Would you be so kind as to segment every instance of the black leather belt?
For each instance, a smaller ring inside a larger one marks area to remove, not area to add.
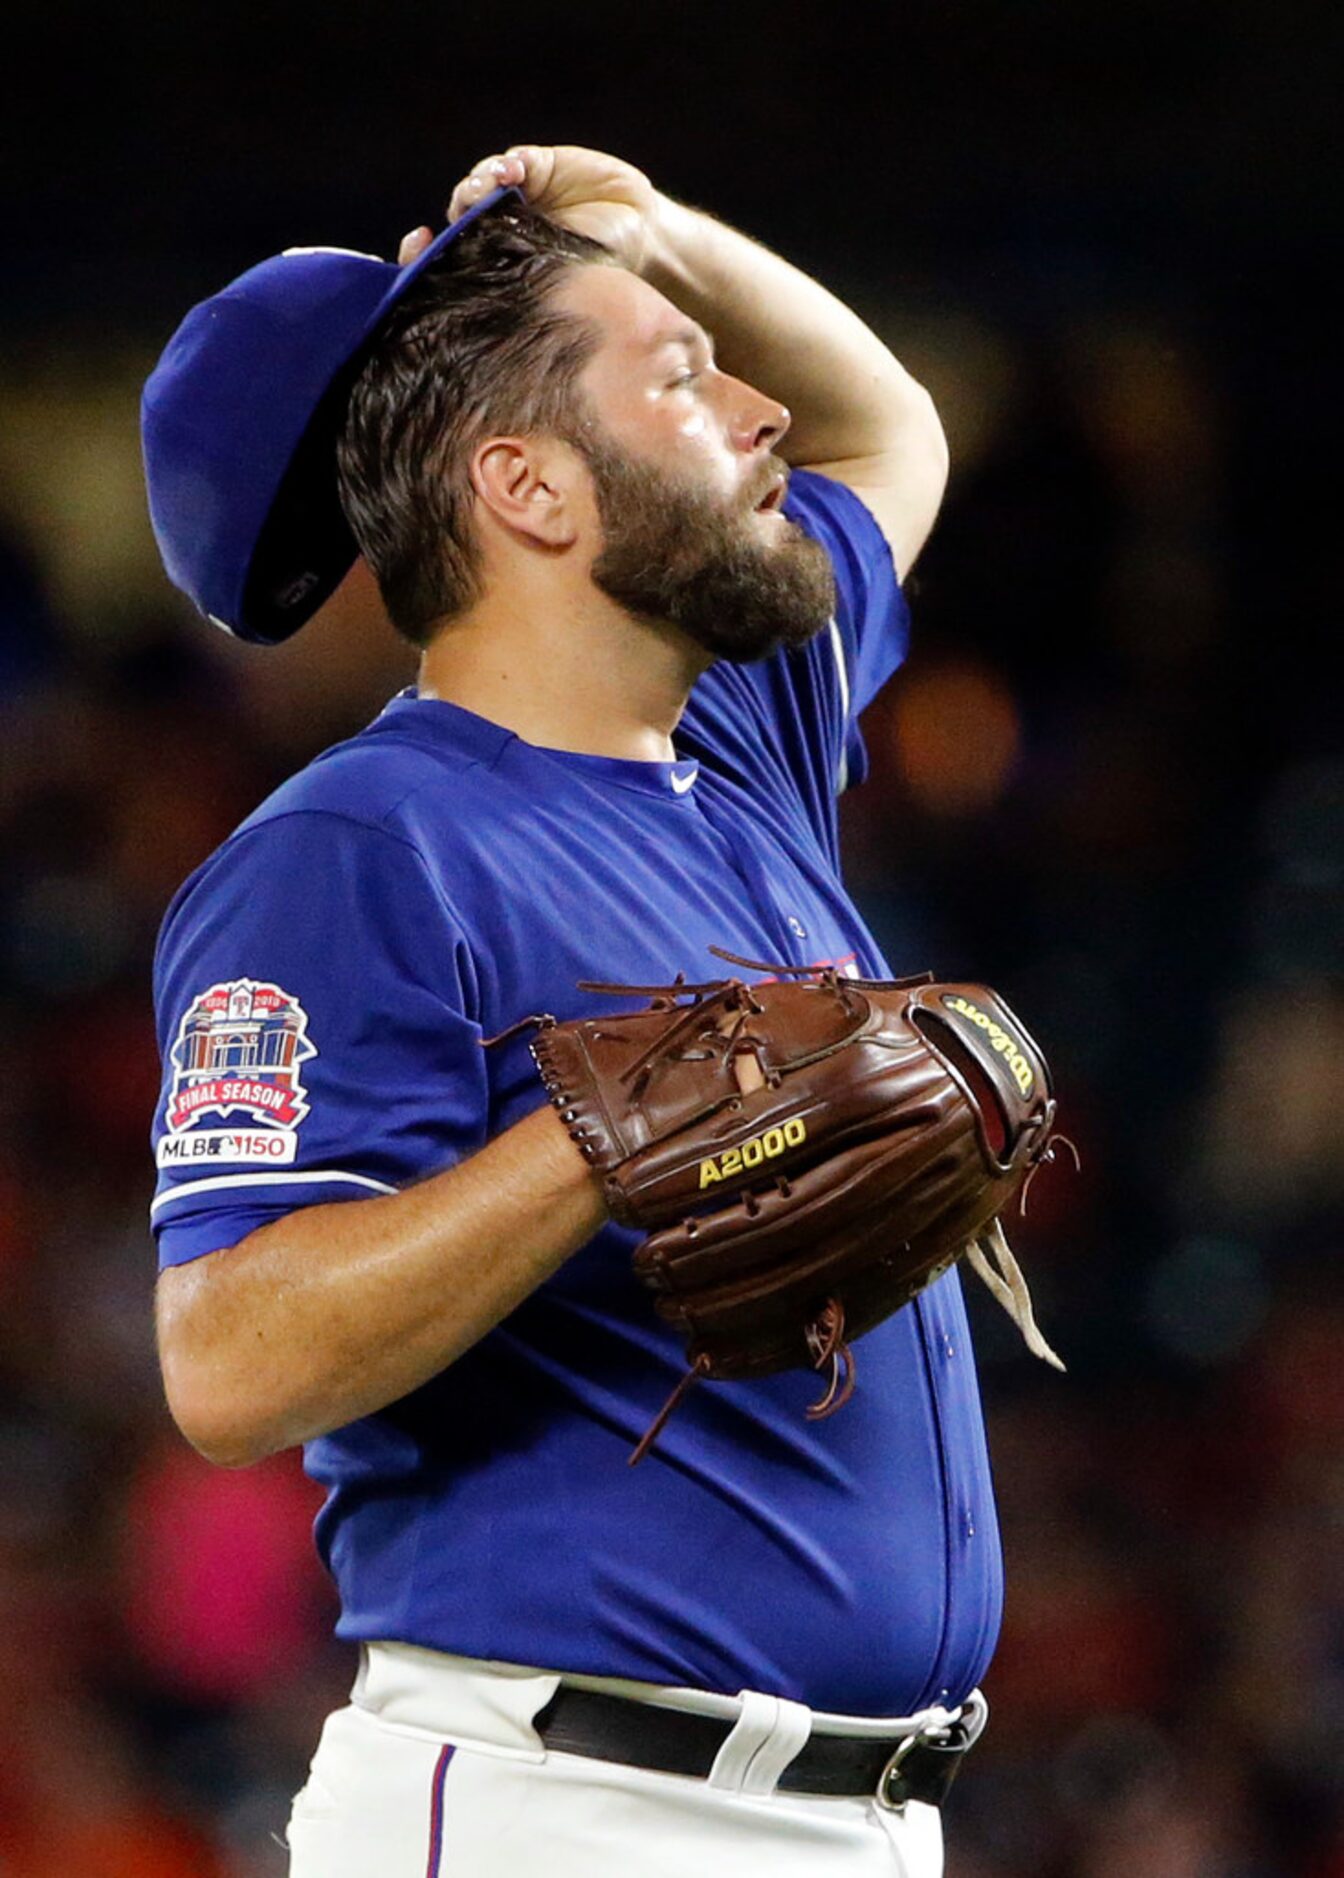
[[[965,1705],[960,1716],[949,1725],[920,1734],[883,1738],[813,1734],[778,1778],[778,1790],[836,1797],[876,1797],[883,1805],[897,1810],[911,1800],[941,1805],[964,1757],[981,1732],[987,1710],[978,1695]],[[562,1685],[536,1716],[533,1724],[548,1749],[666,1773],[707,1777],[733,1726],[732,1721],[649,1704],[610,1694]]]

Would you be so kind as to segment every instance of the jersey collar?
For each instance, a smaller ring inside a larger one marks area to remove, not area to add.
[[[507,751],[511,762],[562,769],[578,781],[623,788],[673,801],[690,801],[701,770],[698,760],[642,761],[578,753],[533,745],[507,729],[444,699],[423,699],[412,686],[391,699],[370,729],[386,728],[493,764]]]

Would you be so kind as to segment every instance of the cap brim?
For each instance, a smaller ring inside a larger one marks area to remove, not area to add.
[[[336,451],[352,385],[381,326],[408,290],[470,224],[510,197],[524,200],[520,190],[513,187],[492,190],[434,238],[421,255],[399,270],[328,382],[288,463],[259,534],[248,567],[239,618],[227,628],[242,638],[265,644],[279,644],[293,635],[317,612],[349,572],[359,553],[339,502]]]

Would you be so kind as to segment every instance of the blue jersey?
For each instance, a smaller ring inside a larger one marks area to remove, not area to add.
[[[449,703],[402,695],[362,734],[326,753],[272,796],[182,888],[166,918],[155,971],[166,1085],[154,1132],[161,1184],[152,1210],[163,1262],[181,1263],[227,1247],[290,1209],[393,1192],[454,1164],[542,1103],[542,1090],[522,1036],[487,1053],[480,1041],[539,1010],[567,1019],[637,1006],[579,992],[579,979],[649,984],[717,975],[711,943],[749,957],[890,975],[839,880],[835,796],[863,767],[855,716],[904,654],[907,616],[885,541],[860,501],[841,486],[797,472],[788,511],[831,550],[839,587],[836,621],[807,648],[747,666],[716,665],[696,686],[675,739],[678,761],[647,763],[544,750]],[[749,1687],[851,1714],[893,1714],[964,1697],[986,1668],[1000,1622],[1000,1559],[978,1393],[958,1279],[951,1274],[858,1343],[856,1395],[833,1419],[806,1421],[817,1378],[802,1372],[695,1389],[638,1469],[626,1458],[686,1366],[682,1347],[630,1273],[634,1235],[611,1223],[453,1366],[401,1402],[308,1444],[305,1465],[328,1490],[316,1537],[340,1590],[342,1636],[405,1641],[469,1656],[730,1692]]]

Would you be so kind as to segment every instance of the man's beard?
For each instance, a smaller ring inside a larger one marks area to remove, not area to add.
[[[783,466],[777,459],[767,459],[755,494],[743,494],[741,508],[684,483],[589,431],[581,445],[591,471],[605,542],[591,569],[594,585],[634,615],[678,628],[713,656],[735,662],[753,662],[782,647],[800,648],[826,625],[835,607],[835,581],[827,551],[790,522],[771,523],[772,540],[762,539],[751,513]]]

